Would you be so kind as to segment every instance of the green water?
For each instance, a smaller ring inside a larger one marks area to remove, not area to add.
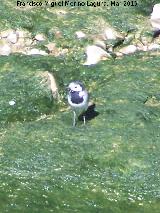
[[[125,11],[125,16],[111,16],[117,13],[120,14],[120,10],[116,8],[110,11],[103,8],[99,11],[98,9],[74,8],[67,8],[67,16],[58,17],[43,9],[26,10],[23,14],[21,10],[16,14],[13,2],[1,3],[2,12],[1,23],[7,23],[7,27],[20,27],[29,29],[31,33],[42,32],[47,35],[48,40],[57,42],[58,47],[69,48],[69,54],[63,57],[43,56],[25,56],[17,54],[6,57],[0,57],[0,153],[1,160],[0,171],[0,212],[24,213],[67,212],[97,212],[120,213],[130,212],[137,213],[158,213],[160,209],[160,174],[159,167],[160,159],[159,155],[160,151],[160,62],[158,52],[148,53],[139,53],[114,60],[113,59],[101,62],[94,67],[87,67],[82,65],[85,58],[83,49],[91,40],[80,41],[75,39],[74,32],[84,28],[87,33],[97,33],[99,25],[95,17],[100,20],[105,20],[125,32],[132,26],[141,26],[141,16],[144,22],[147,18],[147,7],[145,13],[138,8],[125,8],[121,7],[121,11]],[[91,100],[95,102],[99,115],[86,123],[85,127],[80,121],[76,128],[72,128],[72,115],[67,106],[65,87],[72,79],[78,79],[84,82],[91,95]],[[40,83],[42,79],[40,73],[49,70],[57,79],[61,101],[58,103],[54,100],[48,88]],[[59,40],[50,34],[50,29],[53,24],[63,32],[64,37]],[[4,8],[8,9],[13,16],[12,20]],[[16,101],[14,106],[8,105],[11,100]],[[139,19],[134,20],[135,13]],[[147,5],[147,0],[143,5]],[[45,22],[46,14],[48,18]],[[122,22],[122,27],[118,26]]]

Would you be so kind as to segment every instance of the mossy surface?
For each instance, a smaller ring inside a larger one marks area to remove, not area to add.
[[[0,170],[0,212],[24,213],[67,212],[79,212],[142,213],[158,213],[160,208],[159,200],[160,196],[160,178],[159,167],[160,159],[159,155],[160,151],[160,63],[158,52],[148,53],[139,53],[118,59],[103,61],[94,66],[88,67],[82,65],[84,61],[84,48],[91,40],[80,41],[76,39],[74,33],[79,30],[83,30],[87,33],[95,34],[104,28],[105,22],[125,33],[131,28],[138,29],[144,28],[150,30],[149,25],[144,25],[145,21],[149,18],[142,8],[148,10],[149,2],[139,3],[138,7],[84,8],[62,8],[68,13],[64,15],[56,15],[57,8],[46,9],[42,8],[34,9],[16,9],[16,1],[3,1],[0,6],[2,11],[0,29],[17,28],[27,29],[34,35],[41,32],[46,34],[48,41],[55,41],[60,48],[69,48],[69,54],[60,57],[48,56],[27,56],[19,54],[13,54],[7,57],[0,57],[0,154],[1,161]],[[91,98],[95,103],[99,115],[86,123],[85,127],[80,121],[76,127],[72,128],[72,115],[67,106],[65,87],[70,81],[76,79],[83,81],[91,94]],[[57,103],[52,97],[50,90],[45,85],[41,84],[43,71],[50,71],[55,77],[58,84],[61,102]],[[56,38],[53,31],[58,28],[62,32],[63,38]],[[9,101],[15,101],[15,105],[10,105]]]

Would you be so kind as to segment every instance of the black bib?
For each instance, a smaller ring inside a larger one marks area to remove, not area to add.
[[[71,99],[72,103],[77,104],[79,104],[83,102],[84,101],[83,97],[81,97],[79,96],[79,92],[77,91],[71,91]]]

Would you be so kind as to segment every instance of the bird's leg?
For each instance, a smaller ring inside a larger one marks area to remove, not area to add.
[[[77,126],[76,125],[76,114],[74,110],[73,112],[73,127]]]
[[[84,126],[86,123],[86,119],[84,114],[83,119]]]

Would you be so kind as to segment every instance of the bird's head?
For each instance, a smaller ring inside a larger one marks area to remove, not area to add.
[[[80,92],[84,90],[84,86],[81,82],[77,81],[73,81],[75,82],[72,82],[69,84],[67,89],[69,90],[67,91]]]

